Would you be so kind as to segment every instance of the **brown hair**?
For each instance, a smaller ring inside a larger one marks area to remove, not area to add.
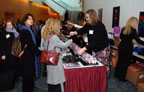
[[[44,40],[48,39],[53,35],[60,35],[60,21],[55,18],[49,18],[46,22],[42,36],[42,37]]]
[[[96,11],[93,9],[91,9],[86,12],[89,16],[91,23],[91,25],[96,25],[96,24],[98,21],[98,19]]]
[[[12,28],[14,28],[14,26],[11,20],[7,20],[4,25],[5,29],[7,27],[7,23],[11,22],[10,23],[12,24]]]

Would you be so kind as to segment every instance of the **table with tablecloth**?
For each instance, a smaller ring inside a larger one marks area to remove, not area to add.
[[[107,82],[106,72],[106,68],[105,66],[102,66],[98,67],[90,67],[80,68],[68,69],[64,69],[65,73],[66,80],[65,85],[65,92],[106,92]]]

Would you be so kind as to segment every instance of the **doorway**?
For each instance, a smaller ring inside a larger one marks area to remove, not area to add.
[[[11,11],[6,11],[5,14],[5,20],[11,20],[11,18],[15,18],[15,13]]]

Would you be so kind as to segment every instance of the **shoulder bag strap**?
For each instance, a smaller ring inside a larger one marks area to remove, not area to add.
[[[50,42],[51,36],[48,40],[47,51],[48,49],[48,47]],[[56,45],[54,48],[54,51],[56,51]]]

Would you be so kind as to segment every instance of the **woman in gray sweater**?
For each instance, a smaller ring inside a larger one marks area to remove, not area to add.
[[[60,35],[60,21],[59,21],[55,18],[49,18],[46,23],[43,29],[42,38],[43,39],[41,43],[41,47],[42,49],[46,49],[50,51],[53,51],[55,46],[57,48],[55,49],[56,51],[61,53],[63,48],[67,48],[72,42],[72,40],[69,40],[65,42],[61,41],[58,36]],[[62,59],[62,55],[60,54],[59,60],[57,65],[55,66],[51,65],[47,65],[47,78],[48,88],[48,92],[62,92],[63,86],[64,81],[65,83],[65,78],[63,66]],[[48,43],[49,40],[49,45]]]

